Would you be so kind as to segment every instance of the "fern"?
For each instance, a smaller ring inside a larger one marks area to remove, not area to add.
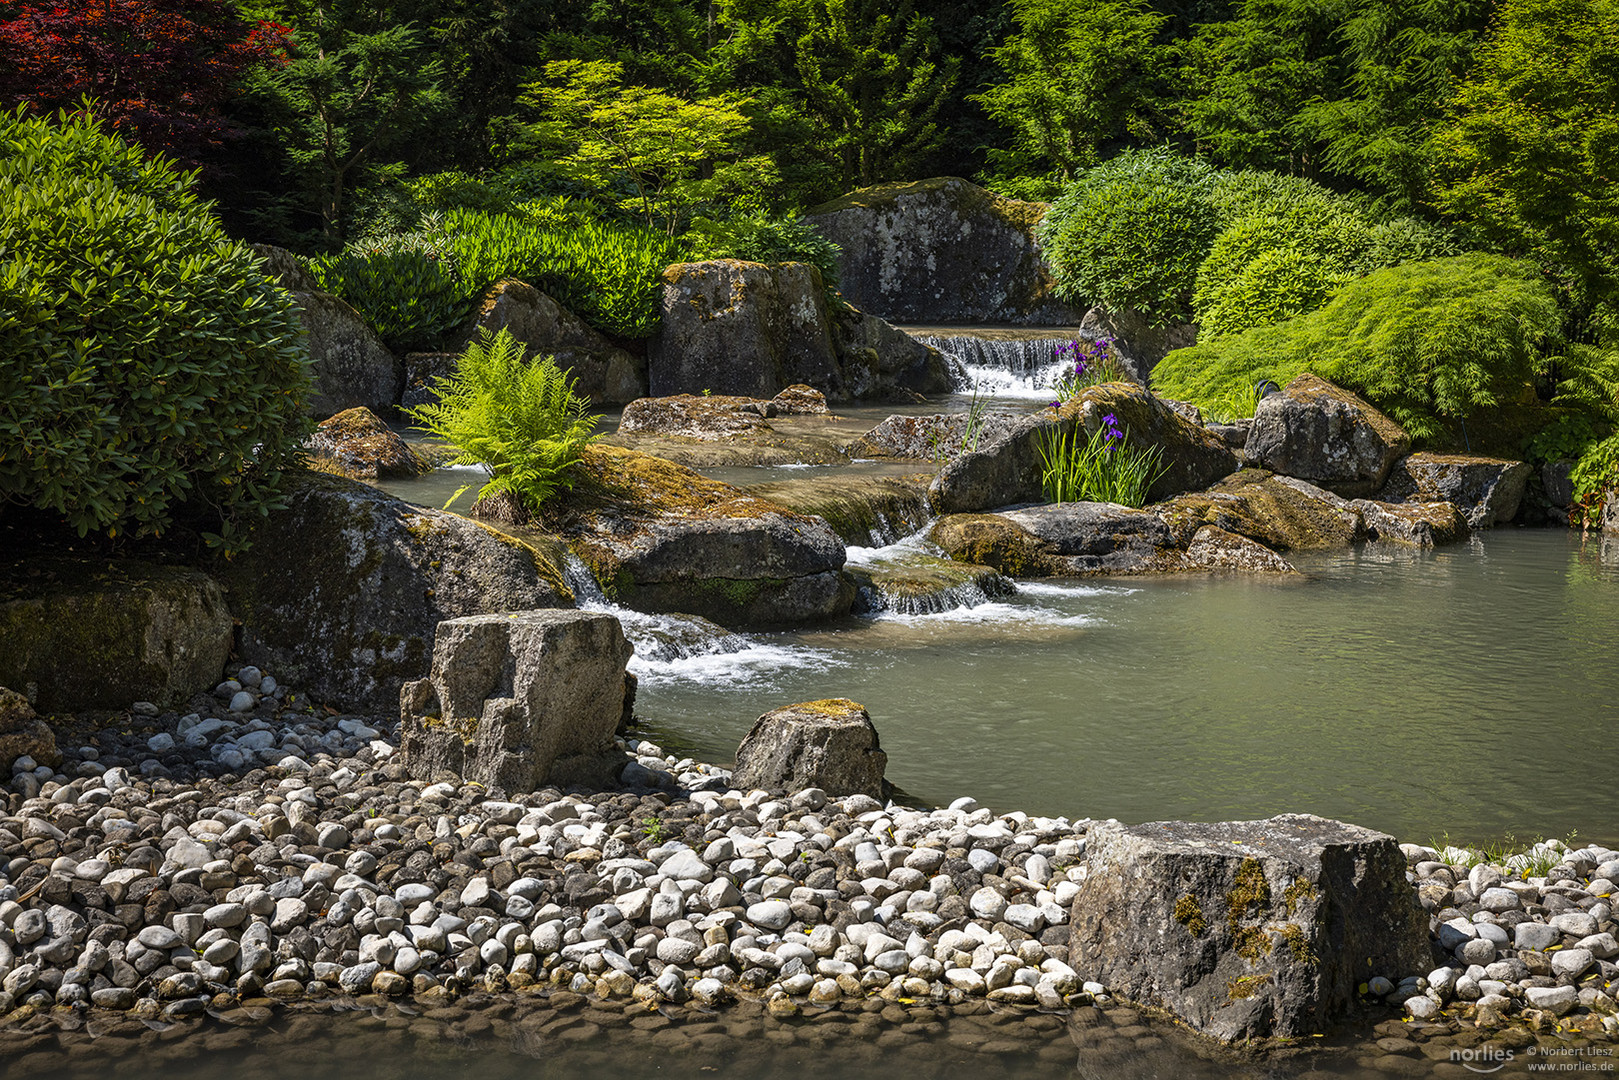
[[[575,383],[550,357],[524,362],[525,345],[503,329],[493,336],[485,329],[461,356],[457,370],[437,385],[439,401],[406,410],[419,425],[457,450],[453,464],[482,465],[491,476],[478,493],[479,501],[507,494],[532,513],[558,490],[573,487],[568,471],[592,440],[597,418],[588,412],[586,401],[574,392]],[[461,488],[451,502],[467,489]]]

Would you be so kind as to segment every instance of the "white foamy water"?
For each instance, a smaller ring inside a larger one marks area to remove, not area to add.
[[[1051,401],[1055,381],[1072,366],[1066,363],[1054,362],[1048,365],[1027,371],[1023,371],[967,364],[962,365],[971,383],[957,392],[970,393],[975,387],[980,394],[992,394],[998,399]]]
[[[1044,606],[996,600],[974,606],[963,606],[940,612],[923,614],[907,614],[885,611],[872,615],[873,621],[912,625],[925,622],[931,625],[947,624],[1000,625],[1010,628],[1049,627],[1071,628],[1098,625],[1103,620],[1089,613],[1070,613]]]
[[[1018,583],[1019,592],[1032,597],[1060,598],[1119,597],[1131,595],[1141,590],[1121,586],[1107,585],[1069,584],[1046,581],[1028,581]]]

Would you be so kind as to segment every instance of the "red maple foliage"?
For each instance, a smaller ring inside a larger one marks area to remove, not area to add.
[[[0,0],[0,100],[10,107],[22,104],[42,110],[75,109],[88,97],[92,111],[128,139],[189,167],[200,164],[210,150],[236,133],[220,111],[220,104],[233,92],[244,72],[258,64],[279,62],[288,38],[288,29],[271,23],[252,24],[239,18],[220,0]]]

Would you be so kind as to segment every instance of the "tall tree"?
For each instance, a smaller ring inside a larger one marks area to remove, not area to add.
[[[82,99],[91,98],[90,111],[125,138],[152,152],[162,152],[187,167],[205,163],[224,140],[237,133],[219,108],[251,68],[275,64],[282,28],[241,19],[220,0],[0,0],[0,102],[48,110],[77,107]]]
[[[1167,130],[1166,48],[1157,39],[1166,19],[1137,0],[1103,0],[1078,5],[1065,0],[1010,0],[1018,27],[993,54],[1007,78],[976,97],[991,117],[1013,132],[1012,152],[998,155],[1002,169],[1023,172],[1057,172],[1063,179],[1097,162],[1102,145],[1130,138],[1153,142]]]
[[[930,19],[916,13],[912,0],[811,0],[805,32],[796,41],[795,61],[806,104],[826,134],[820,147],[838,166],[843,185],[866,185],[907,175],[941,143],[943,135],[937,119],[958,76],[959,59],[942,57]]]

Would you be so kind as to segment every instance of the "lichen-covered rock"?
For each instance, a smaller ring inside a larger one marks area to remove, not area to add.
[[[30,757],[37,763],[54,768],[60,766],[63,760],[50,727],[37,716],[27,700],[22,694],[0,686],[0,775],[10,776],[13,763],[20,757]]]
[[[1054,298],[1053,280],[1032,233],[1046,204],[1006,200],[960,178],[940,177],[909,183],[886,184],[862,189],[811,210],[806,219],[839,247],[839,289],[853,304],[891,321],[903,323],[1001,323],[1025,325],[1074,325],[1083,314]]]
[[[588,448],[578,468],[580,479],[567,497],[550,501],[541,511],[541,519],[582,557],[607,595],[635,611],[694,613],[727,625],[775,625],[820,620],[848,613],[855,589],[842,573],[845,547],[825,520],[796,513],[668,461],[631,450],[599,444]]]
[[[319,291],[294,291],[291,295],[298,304],[301,322],[305,331],[312,364],[313,389],[306,407],[318,419],[352,408],[363,407],[376,411],[390,410],[399,400],[402,381],[402,366],[353,307],[335,296]]]
[[[319,290],[319,284],[297,255],[283,248],[264,244],[249,244],[250,249],[264,260],[266,273],[273,277],[282,288],[290,292],[313,292]]]
[[[1067,573],[1065,561],[1054,553],[1044,541],[1016,523],[997,513],[944,515],[929,530],[928,539],[955,560],[969,564],[988,566],[1006,575],[1024,578],[1058,576]]]
[[[1088,309],[1080,323],[1080,334],[1087,339],[1107,339],[1112,342],[1113,351],[1120,364],[1135,381],[1150,386],[1150,373],[1169,352],[1196,344],[1199,328],[1196,324],[1176,324],[1166,327],[1156,326],[1148,316],[1138,312],[1127,310],[1116,312],[1099,306]]]
[[[1185,552],[1185,564],[1187,568],[1219,572],[1225,571],[1249,574],[1295,574],[1297,570],[1281,556],[1253,540],[1212,525],[1205,525],[1196,531]]]
[[[1053,556],[1061,559],[1066,573],[1081,575],[1104,573],[1135,573],[1165,569],[1174,560],[1166,561],[1164,550],[1173,546],[1171,533],[1160,518],[1153,513],[1116,504],[1096,502],[1071,502],[1000,511],[998,515],[1035,536]]]
[[[774,411],[774,415],[785,416],[797,416],[828,415],[830,411],[825,394],[805,384],[799,383],[788,387],[777,394],[767,403]]]
[[[825,395],[808,386],[796,383],[768,400],[738,396],[681,394],[667,397],[637,399],[624,408],[617,431],[620,435],[648,434],[715,441],[729,440],[774,431],[766,420],[779,416],[828,415]]]
[[[880,748],[877,732],[865,707],[846,699],[830,699],[795,704],[761,715],[739,745],[732,784],[740,789],[783,789],[791,793],[815,786],[835,798],[861,793],[885,802],[889,789],[884,777],[888,757]]]
[[[768,265],[733,259],[674,265],[665,270],[661,320],[649,352],[649,393],[658,397],[711,391],[716,394],[768,399],[793,383],[806,383],[837,399],[848,396],[834,352],[824,294],[818,272],[805,264]]]
[[[1405,457],[1394,465],[1378,497],[1380,501],[1392,503],[1421,502],[1449,502],[1461,511],[1472,529],[1486,528],[1513,520],[1517,515],[1532,468],[1525,462],[1471,455],[1418,452]]]
[[[937,349],[918,341],[882,319],[851,306],[831,314],[831,332],[845,387],[851,398],[878,400],[910,400],[916,397],[950,393],[955,385],[948,361]]]
[[[1410,438],[1400,426],[1358,396],[1307,372],[1297,377],[1282,392],[1268,395],[1258,403],[1244,454],[1250,464],[1284,475],[1302,479],[1349,498],[1369,497],[1382,486],[1395,462],[1410,451]]]
[[[902,554],[869,557],[846,571],[857,583],[856,613],[864,614],[885,611],[903,615],[924,615],[977,606],[990,600],[1016,594],[1016,585],[994,569],[961,562],[922,551],[909,551]]]
[[[922,416],[900,415],[889,416],[859,438],[849,448],[850,456],[860,458],[897,457],[932,462],[941,462],[953,460],[982,446],[987,446],[1023,421],[1024,417],[1003,413],[987,413],[975,423],[966,412]]]
[[[201,571],[129,560],[81,559],[32,559],[7,569],[0,591],[0,686],[35,688],[31,693],[34,706],[45,713],[124,708],[137,699],[173,706],[217,682],[232,644],[232,619],[219,583]]]
[[[388,711],[397,706],[401,684],[428,673],[435,629],[441,621],[470,615],[573,605],[560,571],[560,552],[547,552],[465,518],[403,502],[365,484],[312,473],[293,485],[287,509],[274,512],[253,530],[253,547],[219,567],[233,608],[241,619],[241,656],[318,699],[340,702],[346,709]]]
[[[1429,547],[1455,543],[1467,538],[1470,533],[1467,521],[1454,504],[1445,501],[1392,503],[1357,500],[1349,505],[1361,515],[1367,539],[1403,543],[1421,547]]]
[[[1358,985],[1374,975],[1400,979],[1431,968],[1426,919],[1406,878],[1406,861],[1393,837],[1310,815],[1287,815],[1258,821],[1211,823],[1157,822],[1133,826],[1105,824],[1090,831],[1085,856],[1087,873],[1072,907],[1069,963],[1124,999],[1170,1011],[1198,1031],[1225,1041],[1318,1034],[1356,1005]]]
[[[529,358],[550,356],[577,381],[575,391],[593,402],[630,402],[647,394],[646,364],[615,345],[544,292],[516,279],[504,279],[489,287],[462,338],[464,344],[473,341],[482,329],[494,334],[504,328],[526,346],[525,355]]]
[[[401,749],[407,770],[418,779],[433,780],[446,773],[512,794],[538,790],[560,758],[606,753],[625,710],[626,666],[632,651],[615,616],[598,612],[538,610],[464,617],[439,623],[429,677],[405,684],[401,692]]]
[[[1148,499],[1163,499],[1180,492],[1198,490],[1236,469],[1236,459],[1231,450],[1203,427],[1176,412],[1144,388],[1131,383],[1115,382],[1091,387],[1063,405],[1022,418],[980,440],[977,449],[965,452],[945,466],[930,486],[930,500],[938,513],[966,513],[1043,499],[1041,446],[1049,431],[1073,432],[1081,424],[1087,432],[1099,430],[1109,414],[1127,431],[1130,447],[1160,447],[1163,472],[1148,489]]]
[[[924,484],[906,479],[864,476],[811,476],[748,486],[747,493],[798,513],[823,518],[846,544],[870,547],[888,545],[918,530],[930,517]]]
[[[309,445],[318,457],[323,458],[336,473],[355,479],[369,479],[416,476],[429,470],[432,466],[416,453],[403,439],[368,409],[358,407],[336,414],[322,422],[311,436]]]
[[[1180,544],[1188,546],[1199,529],[1209,525],[1249,538],[1272,550],[1287,551],[1346,546],[1365,537],[1361,515],[1349,501],[1305,482],[1253,469],[1243,469],[1205,491],[1183,494],[1149,508],[1163,519]]]

